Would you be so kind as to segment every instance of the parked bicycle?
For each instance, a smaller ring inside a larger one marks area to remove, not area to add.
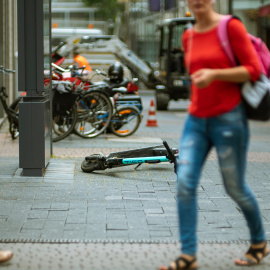
[[[117,93],[114,97],[114,110],[113,115],[108,128],[107,131],[111,132],[115,135],[120,137],[124,137],[129,136],[135,133],[139,127],[142,120],[142,116],[141,115],[143,108],[140,96],[138,95],[126,95],[127,89],[123,88],[119,95],[119,90],[116,89]]]
[[[141,113],[143,109],[141,99],[137,92],[138,86],[136,85],[137,79],[129,80],[123,78],[123,71],[122,66],[117,65],[117,72],[114,71],[115,67],[113,64],[113,77],[107,78],[101,81],[93,83],[91,79],[96,75],[107,76],[103,71],[95,70],[91,77],[82,75],[83,70],[80,71],[73,66],[69,67],[76,78],[73,82],[75,86],[75,91],[79,90],[84,93],[77,103],[78,109],[78,117],[74,132],[76,134],[84,138],[93,138],[104,132],[111,132],[116,135],[122,137],[131,135],[137,130],[141,122]],[[99,116],[93,119],[91,112],[92,108],[95,104],[95,110],[99,110]],[[109,99],[112,101],[112,114],[110,122],[108,117],[111,113],[108,104]],[[64,71],[61,67],[57,72]],[[112,70],[112,67],[107,74],[111,74]],[[96,106],[97,99],[99,99],[98,106]],[[55,64],[54,68],[58,68]],[[79,80],[79,85],[77,82]]]
[[[77,100],[77,111],[78,115],[75,127],[74,128],[74,133],[78,135],[83,138],[92,138],[96,137],[105,131],[110,123],[112,116],[113,109],[112,108],[112,104],[110,99],[108,95],[104,92],[102,87],[98,87],[92,88],[87,91],[81,88],[77,87],[75,92],[79,91],[81,94],[80,99]]]
[[[57,81],[52,81],[53,96],[52,103],[53,116],[52,123],[52,138],[53,142],[59,141],[67,137],[73,130],[75,126],[77,118],[77,110],[76,101],[79,96],[79,93],[73,91],[73,84],[69,82]]]
[[[122,137],[128,136],[134,133],[138,128],[141,122],[141,114],[142,108],[141,101],[139,96],[129,97],[124,95],[127,91],[127,89],[122,87],[116,88],[110,90],[115,93],[114,97],[109,97],[108,93],[102,87],[98,89],[96,88],[90,88],[87,92],[78,103],[78,119],[74,130],[75,134],[76,134],[84,138],[91,138],[95,137],[104,132],[111,132],[116,135]],[[87,110],[91,104],[95,105],[98,99],[103,102],[99,102],[100,107],[103,103],[106,110],[99,108],[99,121],[94,121],[95,125],[93,127],[93,121],[91,121],[91,114],[88,113]],[[110,121],[108,118],[109,113],[108,102],[110,102],[112,107],[112,114]]]
[[[18,138],[19,134],[19,114],[18,109],[17,102],[13,102],[9,107],[7,103],[8,95],[6,89],[3,85],[0,89],[0,99],[9,122],[9,131],[11,135],[12,139],[14,139]],[[10,69],[7,69],[2,66],[0,66],[0,73],[6,74],[7,75],[11,73],[15,73],[15,71]]]
[[[174,170],[176,173],[176,165],[178,157],[178,149],[174,148],[170,148],[167,142],[163,140],[163,145],[159,145],[151,147],[140,148],[118,152],[111,153],[106,156],[105,157],[102,153],[98,154],[94,154],[90,156],[86,156],[81,165],[81,169],[85,172],[90,173],[97,170],[103,170],[131,165],[137,164],[136,169],[144,163],[155,164],[153,163],[169,162],[174,164]]]
[[[89,91],[84,91],[79,86],[75,87],[76,82],[74,81],[73,83],[68,80],[52,80],[52,90],[53,95],[52,104],[53,115],[52,128],[52,138],[53,142],[59,141],[70,135],[74,130],[76,123],[85,120],[91,127],[91,129],[86,131],[89,137],[95,137],[102,133],[108,126],[110,122],[112,114],[112,104],[107,94],[101,93],[100,90],[101,86],[99,86],[94,89],[89,89]],[[24,91],[13,103],[13,107],[16,111],[18,116],[19,103],[26,93]],[[81,100],[84,100],[84,107],[82,108],[77,107]],[[44,83],[49,83],[47,78]],[[16,136],[20,135],[17,131]]]
[[[134,93],[138,88],[136,87],[135,80],[129,81],[121,80],[117,85],[116,81],[112,82],[106,79],[100,82],[91,84],[86,84],[82,80],[78,85],[76,79],[71,82],[68,80],[64,81],[61,72],[68,71],[54,64],[55,77],[59,74],[59,80],[52,80],[53,98],[53,112],[52,141],[56,142],[65,138],[73,132],[78,135],[84,138],[93,138],[104,132],[111,132],[116,135],[122,137],[131,135],[138,129],[141,119],[142,104],[141,99],[138,95],[130,95],[127,93]],[[18,127],[19,103],[25,94],[25,92],[12,103],[9,112],[11,125],[10,130],[13,138],[18,137],[19,133]],[[77,72],[77,77],[82,77],[83,69],[72,68],[71,72]],[[127,85],[127,87],[112,88],[112,86]],[[92,75],[99,74],[105,75],[101,72],[97,71]],[[44,83],[48,83],[46,78]],[[16,117],[14,114],[16,111]]]

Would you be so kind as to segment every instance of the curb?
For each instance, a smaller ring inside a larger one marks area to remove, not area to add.
[[[105,244],[114,244],[118,243],[123,244],[179,244],[180,242],[181,241],[175,240],[142,240],[144,239],[138,240],[133,239],[135,240],[109,239],[90,239],[86,240],[78,239],[36,239],[32,238],[10,239],[6,239],[2,238],[1,240],[0,238],[0,243],[46,243],[53,244],[74,243],[89,243],[100,244],[98,243]],[[247,240],[220,241],[211,241],[203,240],[198,242],[198,243],[202,245],[225,244],[234,244],[238,245],[243,244],[248,244],[251,242]],[[270,241],[266,241],[269,243],[270,245]]]

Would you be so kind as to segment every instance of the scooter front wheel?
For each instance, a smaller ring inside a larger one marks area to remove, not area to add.
[[[105,168],[98,162],[92,162],[85,160],[81,163],[81,169],[85,172],[91,173],[92,172],[96,170],[104,170]]]
[[[91,173],[92,172],[95,170],[105,170],[106,168],[104,161],[102,158],[103,157],[99,154],[95,154],[90,156],[89,156],[85,158],[81,164],[81,169],[85,172]]]

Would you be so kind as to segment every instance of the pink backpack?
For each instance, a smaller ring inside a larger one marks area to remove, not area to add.
[[[249,37],[252,42],[253,45],[258,57],[259,61],[261,65],[261,72],[269,78],[270,78],[270,53],[266,45],[261,39],[254,36],[250,34],[248,34]],[[218,36],[220,40],[222,46],[229,59],[233,66],[236,66],[237,64],[236,60],[235,55],[230,44],[227,27],[229,21],[233,18],[239,19],[236,17],[234,17],[230,15],[226,15],[220,22],[218,28]]]

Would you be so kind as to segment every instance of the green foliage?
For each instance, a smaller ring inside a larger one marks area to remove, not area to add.
[[[98,11],[95,13],[95,17],[97,17],[102,20],[109,20],[109,19],[114,21],[116,16],[118,12],[123,12],[124,10],[124,4],[116,2],[118,1],[116,0],[83,0],[83,3],[86,5],[90,7],[94,7],[98,8]]]

